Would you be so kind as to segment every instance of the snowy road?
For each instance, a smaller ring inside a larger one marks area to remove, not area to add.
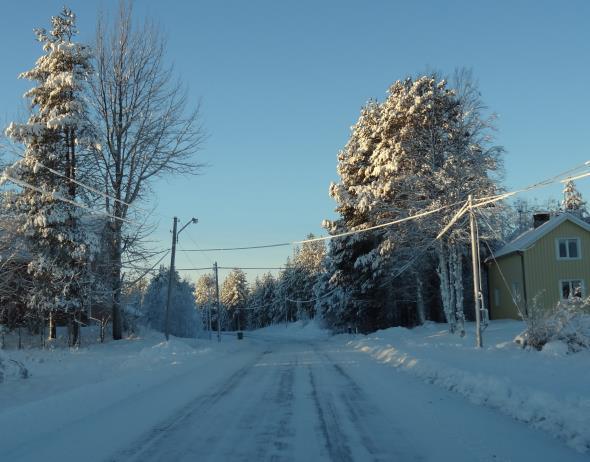
[[[494,411],[471,404],[451,393],[421,382],[375,362],[358,352],[336,347],[328,341],[279,341],[258,336],[243,344],[245,348],[259,348],[259,353],[206,390],[195,394],[179,411],[161,421],[107,459],[114,461],[409,461],[436,460],[477,461],[574,461],[587,459],[546,434],[532,429]]]

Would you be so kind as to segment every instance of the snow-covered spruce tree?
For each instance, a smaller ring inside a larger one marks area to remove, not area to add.
[[[195,304],[194,291],[194,286],[185,280],[181,280],[179,274],[175,271],[173,277],[173,289],[170,307],[169,320],[170,333],[174,336],[192,338],[197,337],[202,329],[202,318]],[[168,288],[169,269],[160,266],[158,274],[151,280],[146,292],[143,304],[146,315],[147,324],[154,329],[161,332],[165,332],[165,316]]]
[[[195,300],[201,311],[201,315],[206,326],[208,326],[209,318],[213,324],[213,318],[217,316],[216,309],[216,292],[214,275],[206,274],[198,277],[195,289]]]
[[[32,310],[43,315],[64,312],[76,314],[83,306],[93,281],[88,269],[92,239],[82,225],[82,210],[72,203],[78,197],[75,180],[79,167],[79,152],[89,145],[90,128],[86,122],[85,89],[92,71],[90,50],[87,46],[72,41],[76,33],[75,14],[65,7],[61,14],[52,18],[50,31],[39,29],[35,31],[38,41],[42,43],[44,54],[38,59],[34,68],[19,77],[34,81],[38,84],[24,95],[31,100],[32,113],[25,124],[12,123],[6,130],[7,137],[24,146],[24,157],[5,170],[3,179],[12,181],[23,188],[20,193],[13,195],[8,206],[24,218],[20,231],[25,236],[31,257],[28,269],[33,281],[33,286],[27,297],[27,306]],[[39,165],[41,164],[63,174],[62,178]]]
[[[268,325],[274,322],[277,313],[280,312],[280,306],[283,302],[277,299],[277,279],[269,273],[267,273],[262,276],[261,285],[262,292],[260,301],[262,305],[260,310],[261,314],[261,325]]]
[[[435,75],[395,82],[389,89],[387,99],[380,104],[371,100],[362,111],[358,122],[353,126],[350,140],[338,157],[338,171],[342,181],[331,186],[330,193],[337,203],[337,211],[342,218],[324,223],[331,234],[351,230],[359,230],[427,210],[432,210],[466,200],[468,194],[488,195],[497,191],[492,174],[498,169],[500,148],[490,146],[489,123],[481,117],[482,106],[472,80],[460,74],[456,91]],[[414,295],[414,322],[422,322],[426,317],[424,277],[429,278],[432,267],[427,257],[432,253],[433,239],[444,223],[451,219],[457,208],[450,208],[444,212],[373,232],[335,240],[330,247],[328,265],[331,276],[326,288],[340,289],[339,301],[342,306],[326,307],[328,300],[322,302],[322,309],[338,310],[346,319],[341,324],[353,320],[363,329],[382,327],[383,323],[408,318],[407,313],[395,313],[405,302],[401,301],[410,286]],[[439,295],[445,316],[452,330],[463,317],[463,257],[467,235],[461,227],[456,227],[434,246],[440,285]],[[388,284],[395,277],[397,282]]]
[[[315,305],[312,301],[314,297],[314,287],[318,280],[323,267],[326,250],[324,241],[305,242],[299,247],[295,248],[292,261],[292,265],[288,266],[284,274],[284,277],[289,298],[301,301],[294,306],[295,309],[293,319],[315,318]],[[312,239],[316,236],[309,234],[306,239]]]
[[[227,327],[231,330],[239,330],[245,327],[244,325],[245,315],[244,311],[248,298],[248,285],[245,273],[241,270],[236,268],[230,272],[222,284],[220,292],[220,301],[228,311],[228,318],[230,325]]]
[[[270,273],[266,273],[261,277],[257,277],[250,292],[248,300],[248,312],[249,326],[255,328],[263,327],[272,324],[273,320],[273,312],[276,302],[276,289],[277,283],[275,278]]]
[[[562,203],[562,209],[567,212],[575,215],[581,218],[585,218],[589,215],[586,207],[586,203],[583,199],[581,193],[577,189],[574,182],[570,180],[565,185],[563,191],[564,199]]]

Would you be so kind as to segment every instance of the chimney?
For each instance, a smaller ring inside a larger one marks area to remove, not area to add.
[[[548,212],[538,212],[533,215],[533,224],[535,229],[542,225],[550,220],[550,213]]]

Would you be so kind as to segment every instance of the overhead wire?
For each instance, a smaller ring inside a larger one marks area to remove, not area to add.
[[[473,206],[474,208],[478,208],[521,193],[545,187],[558,182],[565,182],[590,176],[590,172],[584,172],[574,176],[573,173],[583,168],[590,168],[590,161],[587,161],[582,164],[553,176],[549,178],[517,190],[490,196],[486,196],[473,200],[476,202]]]
[[[358,230],[353,230],[332,235],[302,240],[287,242],[271,244],[237,247],[217,248],[195,249],[184,249],[183,252],[201,252],[224,251],[247,250],[288,246],[330,240],[338,238],[367,232],[383,228],[405,222],[414,220],[425,217],[455,206],[464,202],[460,201],[433,209],[429,210],[381,224]]]
[[[128,287],[132,287],[145,277],[148,274],[153,271],[156,267],[156,266],[160,264],[163,260],[170,252],[171,251],[166,251],[154,265],[146,271],[140,276],[130,283],[129,283]]]
[[[515,297],[511,288],[510,288],[506,278],[498,262],[494,253],[486,239],[482,239],[487,248],[489,252],[491,257],[495,264],[506,288],[518,312],[523,319],[525,318]],[[483,220],[484,224],[489,228],[492,233],[499,237],[499,236],[488,221],[484,214],[480,211],[479,215]]]
[[[421,251],[417,253],[407,262],[391,277],[384,283],[376,287],[377,289],[382,288],[390,284],[413,265],[415,261],[426,253],[434,243],[436,243],[467,210],[469,210],[465,203],[461,208],[443,229],[441,232],[437,233],[436,237],[431,240]],[[299,303],[310,303],[324,298],[330,295],[338,289],[336,287],[324,295],[308,300],[298,300],[288,299],[289,301]],[[457,203],[453,204],[457,206]]]
[[[260,245],[239,247],[217,248],[195,249],[183,249],[182,252],[205,252],[222,251],[226,251],[247,250],[254,249],[269,248],[286,246],[290,246],[294,243],[290,242],[284,242],[286,243],[281,243],[264,245]]]
[[[105,212],[96,211],[90,207],[52,192],[47,191],[30,184],[30,183],[14,178],[4,173],[3,176],[6,180],[10,181],[17,185],[40,193],[50,195],[55,199],[68,204],[87,210],[91,214],[99,216],[103,216],[127,223],[134,224],[138,224],[130,220],[112,215]]]
[[[287,268],[283,267],[253,267],[231,266],[217,266],[218,270],[232,270],[236,269],[245,270],[283,270]],[[203,267],[181,268],[177,268],[177,271],[196,271],[213,270],[214,268],[213,266],[209,267]]]
[[[85,189],[101,196],[122,204],[130,208],[137,208],[140,210],[147,211],[139,208],[138,206],[132,204],[111,196],[76,179],[68,177],[68,176],[50,167],[49,167],[36,160],[35,165],[44,169],[60,177],[68,180]],[[16,151],[15,154],[23,159],[25,159],[24,155]]]

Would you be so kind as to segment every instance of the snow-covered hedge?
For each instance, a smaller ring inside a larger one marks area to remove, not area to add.
[[[561,342],[567,345],[568,352],[573,353],[590,348],[590,297],[585,299],[577,298],[559,302],[554,311],[550,312],[542,311],[534,302],[530,314],[524,320],[527,326],[526,330],[514,339],[517,343],[540,350],[547,344],[551,342]]]

